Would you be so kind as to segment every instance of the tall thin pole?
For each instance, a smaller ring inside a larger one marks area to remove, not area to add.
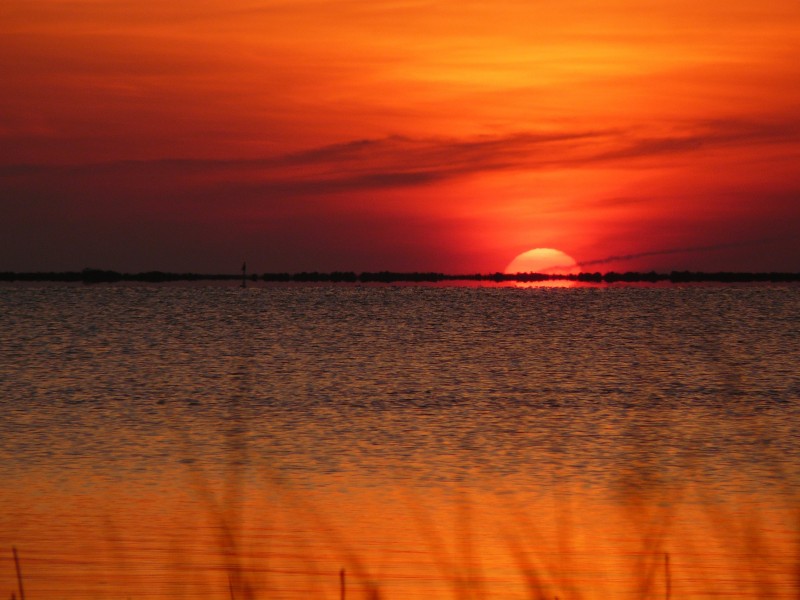
[[[345,600],[346,593],[345,580],[345,570],[343,567],[340,571],[340,596],[341,600]]]
[[[21,570],[18,554],[16,547],[12,547],[12,550],[14,558],[17,576],[19,592],[20,596],[20,600],[25,600],[25,596],[23,584],[23,580]]]

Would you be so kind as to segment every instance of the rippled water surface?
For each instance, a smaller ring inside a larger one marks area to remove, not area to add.
[[[711,597],[723,592],[744,596],[795,597],[800,434],[800,289],[796,287],[745,287],[517,289],[387,287],[296,287],[252,289],[96,286],[0,289],[0,477],[0,596],[18,590],[10,546],[18,547],[30,598],[341,598],[341,568],[348,597],[417,598],[488,598],[589,597],[600,588],[602,597]]]

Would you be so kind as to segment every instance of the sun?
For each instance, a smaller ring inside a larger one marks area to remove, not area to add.
[[[576,274],[580,272],[577,262],[567,254],[559,250],[548,248],[536,248],[519,254],[505,269],[505,274],[530,273],[553,274]]]

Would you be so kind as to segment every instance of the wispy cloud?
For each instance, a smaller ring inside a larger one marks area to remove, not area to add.
[[[704,253],[736,248],[766,244],[775,241],[774,239],[758,239],[756,240],[749,240],[720,244],[663,249],[629,254],[608,256],[600,259],[595,259],[577,262],[576,265],[581,268],[605,265],[612,263],[630,261],[648,257],[664,256],[668,255],[679,254]],[[554,270],[565,270],[570,268],[574,265],[569,265],[555,268]]]
[[[416,138],[401,136],[356,140],[313,148],[304,151],[254,159],[169,159],[145,161],[130,161],[72,166],[16,165],[0,167],[1,177],[138,173],[168,174],[172,176],[203,175],[229,188],[234,181],[246,188],[262,188],[265,192],[290,193],[298,195],[424,185],[470,175],[508,170],[536,170],[604,165],[659,159],[651,166],[657,166],[668,156],[692,156],[700,151],[742,144],[797,142],[800,137],[800,125],[796,123],[754,123],[739,121],[705,121],[690,127],[695,133],[657,137],[637,137],[635,132],[620,130],[571,130],[549,133],[518,132],[506,135],[459,138]]]

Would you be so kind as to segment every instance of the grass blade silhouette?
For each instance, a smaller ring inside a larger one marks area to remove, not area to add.
[[[20,564],[18,553],[16,547],[12,547],[12,549],[15,565],[19,592],[20,596],[20,600],[25,600],[25,595],[23,583],[23,579]]]

